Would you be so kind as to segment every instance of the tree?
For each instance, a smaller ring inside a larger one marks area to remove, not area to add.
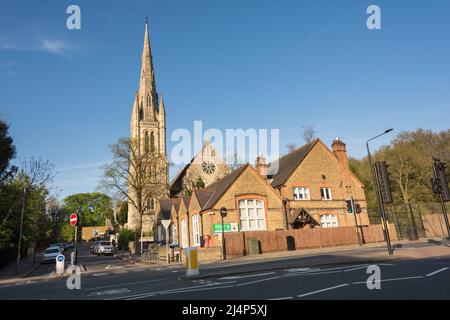
[[[108,193],[112,193],[114,198],[120,198],[128,202],[137,212],[138,218],[137,223],[142,236],[143,232],[143,222],[144,216],[150,208],[152,199],[160,199],[168,196],[169,187],[165,177],[166,177],[165,169],[161,169],[162,167],[166,168],[165,158],[160,153],[141,147],[138,139],[120,138],[118,142],[110,147],[113,155],[113,162],[104,167],[104,173],[100,183],[101,188]]]
[[[432,157],[435,156],[445,162],[450,163],[450,130],[435,133],[430,130],[419,129],[411,132],[402,132],[397,135],[389,145],[382,147],[373,154],[373,161],[386,161],[389,167],[388,169],[390,176],[391,188],[395,202],[407,205],[420,202],[431,202],[436,200],[435,196],[432,192],[430,184],[430,180],[432,176]],[[376,206],[376,200],[374,191],[373,181],[367,157],[361,160],[350,159],[350,169],[362,180],[366,187],[367,198],[369,206]]]
[[[123,226],[127,223],[128,215],[128,202],[126,201],[122,201],[120,205],[119,210],[117,214],[117,218],[116,220],[119,225]]]
[[[48,161],[44,161],[40,159],[32,158],[30,160],[22,162],[22,166],[19,172],[7,183],[0,186],[0,248],[10,247],[18,243],[22,206],[24,202],[24,207],[22,240],[25,248],[31,243],[39,244],[45,242],[50,237],[51,221],[49,216],[46,211],[48,192],[47,185],[52,181],[53,173],[53,167]]]
[[[309,126],[303,126],[302,129],[302,136],[306,144],[310,143],[311,142],[315,139],[316,132],[313,126],[311,125],[307,125]]]
[[[80,193],[67,196],[63,201],[63,206],[66,218],[72,213],[78,213],[79,225],[82,226],[97,226],[104,225],[107,218],[114,224],[114,216],[113,207],[111,199],[108,195],[98,192],[94,192],[92,193]]]
[[[286,146],[288,150],[288,153],[290,153],[294,152],[297,148],[297,147],[294,143],[290,143]]]
[[[9,135],[9,127],[7,123],[0,118],[0,183],[4,182],[6,179],[11,177],[16,171],[17,167],[10,165],[10,161],[15,157],[16,152],[15,147],[13,144],[13,139]]]

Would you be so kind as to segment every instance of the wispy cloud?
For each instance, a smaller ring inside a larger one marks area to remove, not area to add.
[[[51,40],[43,40],[41,45],[43,50],[44,50],[50,53],[59,54],[65,54],[66,52],[66,46],[63,42],[59,41]]]
[[[107,162],[100,162],[98,163],[94,163],[78,165],[60,168],[57,168],[58,173],[59,172],[74,171],[82,170],[83,171],[91,169],[99,169],[104,166]]]
[[[6,61],[8,62],[0,62],[0,76],[15,76],[15,72],[9,68],[15,65],[15,62],[11,61]]]
[[[13,42],[7,39],[0,39],[0,50],[19,51],[35,51],[46,52],[52,54],[67,56],[68,52],[68,45],[64,42],[60,40],[48,39],[43,39],[38,41],[34,44],[30,45],[25,45],[18,43]]]
[[[0,69],[4,69],[12,66],[16,64],[14,63],[16,62],[10,61],[6,62],[0,62]]]

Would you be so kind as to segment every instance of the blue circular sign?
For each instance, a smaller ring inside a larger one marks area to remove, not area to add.
[[[65,258],[65,256],[63,255],[58,255],[56,258],[57,261],[60,262],[64,262]]]

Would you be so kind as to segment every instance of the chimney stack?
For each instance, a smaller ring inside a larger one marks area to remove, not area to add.
[[[266,164],[265,156],[261,155],[257,157],[256,164],[256,169],[259,173],[264,179],[267,179],[268,173],[268,169],[269,165]]]
[[[343,170],[348,171],[349,171],[349,165],[347,153],[346,148],[346,144],[339,139],[341,138],[337,138],[333,141],[332,146],[333,152],[338,159],[341,166]]]

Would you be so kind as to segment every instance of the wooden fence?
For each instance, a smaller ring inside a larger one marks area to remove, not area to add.
[[[321,228],[290,230],[267,231],[247,232],[229,233],[225,234],[225,238],[227,250],[227,256],[241,256],[250,253],[250,240],[258,240],[260,243],[262,253],[268,252],[285,251],[288,249],[287,242],[287,237],[293,237],[296,250],[315,248],[333,247],[358,244],[358,237],[354,227],[340,227],[338,228]],[[366,243],[372,243],[385,241],[381,225],[371,225],[363,228],[363,238]],[[394,225],[389,225],[391,240],[397,240],[397,236]]]

